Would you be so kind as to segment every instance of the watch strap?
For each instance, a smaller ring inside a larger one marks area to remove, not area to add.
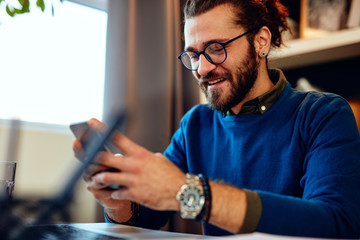
[[[205,202],[202,210],[195,220],[198,221],[199,221],[203,220],[204,222],[208,222],[211,214],[211,195],[210,186],[208,180],[208,178],[202,174],[199,174],[198,176],[203,186],[204,194],[205,198]]]

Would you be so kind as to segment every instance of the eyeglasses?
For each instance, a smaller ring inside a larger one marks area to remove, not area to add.
[[[252,29],[224,43],[214,42],[206,46],[204,50],[200,52],[192,51],[183,51],[178,57],[178,58],[182,63],[185,67],[191,71],[196,71],[199,67],[199,63],[200,55],[203,54],[208,61],[213,64],[218,65],[224,62],[225,62],[226,58],[227,58],[227,54],[225,46],[234,41],[238,39],[255,30],[256,29]]]

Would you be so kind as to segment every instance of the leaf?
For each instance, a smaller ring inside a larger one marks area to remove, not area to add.
[[[15,13],[23,13],[30,12],[30,8],[29,7],[30,5],[29,0],[19,0],[17,1],[21,4],[22,8],[23,9],[16,9],[15,8]],[[17,10],[21,11],[20,12],[16,11]]]
[[[6,8],[6,12],[7,12],[9,16],[13,17],[17,14],[20,14],[25,12],[29,12],[29,8],[27,7],[26,6],[21,9],[15,8],[11,6],[10,8],[8,4],[7,4]]]
[[[14,17],[15,13],[13,9],[12,11],[7,4],[6,8],[6,12],[7,12],[9,16]]]
[[[0,6],[2,3],[6,4],[6,11],[8,15],[12,17],[16,15],[16,14],[20,14],[30,12],[30,0],[14,0],[12,1],[17,1],[21,6],[23,8],[19,9],[15,8],[8,4],[7,4],[6,0],[0,0]],[[36,0],[36,4],[42,11],[43,13],[45,10],[45,1],[43,0]],[[55,10],[53,5],[51,2],[51,8],[52,14],[54,17],[54,14]],[[57,0],[60,1],[61,3],[65,1],[63,0]]]
[[[36,4],[42,11],[43,13],[45,9],[45,5],[44,0],[37,0]]]
[[[28,0],[24,0],[24,3],[22,11],[23,9],[23,12],[30,12],[30,1]]]

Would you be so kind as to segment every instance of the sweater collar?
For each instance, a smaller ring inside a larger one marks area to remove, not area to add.
[[[267,92],[245,103],[244,104],[241,110],[238,115],[246,115],[258,113],[263,114],[274,104],[286,86],[287,85],[287,81],[282,71],[278,69],[272,69],[274,70],[269,70],[269,75],[271,80],[274,84],[273,88]],[[224,112],[224,116],[231,116],[236,115],[230,110],[225,113]]]

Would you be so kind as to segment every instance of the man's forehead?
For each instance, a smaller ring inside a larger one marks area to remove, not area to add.
[[[186,19],[184,28],[185,46],[190,46],[195,49],[197,47],[192,45],[200,44],[204,42],[210,41],[213,39],[220,39],[228,37],[230,32],[232,32],[235,30],[240,29],[240,26],[235,24],[235,14],[233,10],[230,5],[224,4],[212,9],[202,14]]]

